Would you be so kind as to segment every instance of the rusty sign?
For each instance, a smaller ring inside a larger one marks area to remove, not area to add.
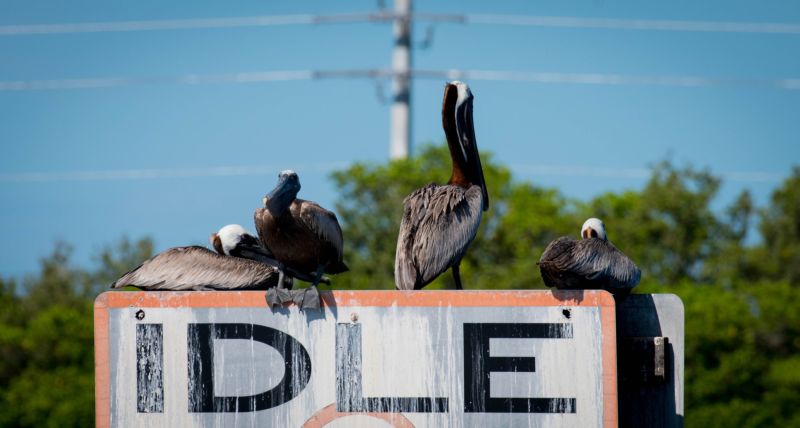
[[[323,293],[324,309],[301,312],[295,306],[267,309],[263,292],[107,292],[98,297],[95,304],[96,390],[97,426],[139,427],[214,426],[227,427],[274,426],[378,426],[421,427],[460,426],[503,427],[617,426],[615,311],[613,297],[605,291],[552,292],[548,291],[336,291]]]

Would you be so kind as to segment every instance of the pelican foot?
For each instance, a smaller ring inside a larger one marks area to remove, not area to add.
[[[319,309],[321,305],[320,296],[316,286],[311,286],[304,289],[296,290],[292,290],[292,300],[299,306],[301,310],[308,309]]]
[[[267,290],[266,297],[267,304],[271,307],[279,307],[284,305],[282,304],[292,301],[292,296],[290,291],[283,288],[274,287]]]

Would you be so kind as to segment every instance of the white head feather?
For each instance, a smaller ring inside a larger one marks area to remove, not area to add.
[[[590,218],[584,222],[581,231],[581,236],[585,238],[587,236],[586,232],[590,229],[595,231],[597,233],[597,237],[600,239],[606,240],[607,238],[606,232],[604,224],[600,219],[594,218]]]
[[[458,80],[455,80],[448,83],[451,85],[454,85],[457,90],[457,98],[455,108],[456,113],[463,103],[465,103],[469,99],[473,97],[470,89],[468,85]],[[463,146],[464,145],[460,145],[462,155],[465,161],[468,159],[467,155]],[[457,129],[457,133],[460,134],[461,132],[458,125],[459,121],[455,119],[455,124]]]
[[[456,103],[456,108],[460,107],[468,98],[472,96],[471,90],[467,84],[457,80],[455,80],[450,82],[450,84],[456,86],[458,95]]]
[[[225,254],[230,256],[230,251],[234,249],[241,239],[241,236],[247,234],[247,231],[241,226],[237,224],[231,224],[223,227],[218,231],[218,235]]]

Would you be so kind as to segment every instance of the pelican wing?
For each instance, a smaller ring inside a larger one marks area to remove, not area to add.
[[[461,260],[469,244],[475,237],[481,220],[483,203],[482,190],[479,186],[473,186],[468,189],[453,185],[440,186],[433,184],[429,185],[414,192],[404,200],[404,213],[401,222],[396,252],[395,271],[396,288],[408,290],[421,288],[456,263]]]
[[[538,263],[543,280],[548,287],[567,288],[578,288],[584,279],[570,271],[574,268],[573,250],[578,242],[568,237],[561,237],[549,243],[542,255]]]
[[[561,255],[554,260],[559,269],[570,272],[591,281],[603,284],[610,288],[631,288],[639,282],[641,273],[638,267],[624,254],[608,241],[594,238],[576,241],[569,251]]]
[[[610,288],[631,288],[640,282],[641,272],[634,262],[618,249],[609,241],[596,238],[581,240],[575,249],[575,260],[582,260],[591,261],[591,265],[585,262],[584,271],[591,277],[603,278]]]
[[[340,260],[343,253],[343,238],[341,229],[336,215],[332,212],[311,201],[302,201],[300,204],[300,219],[306,227],[313,231],[320,239],[334,247],[339,255]]]
[[[221,255],[198,246],[172,248],[158,254],[124,275],[112,284],[112,289],[130,285],[147,290],[165,290],[169,291],[188,290],[203,290],[216,289],[220,290],[243,289],[266,289],[277,284],[278,274],[274,268],[256,261]]]
[[[561,237],[549,243],[545,250],[540,258],[539,263],[551,263],[558,268],[565,269],[570,264],[570,254],[576,243],[576,241],[568,237]]]

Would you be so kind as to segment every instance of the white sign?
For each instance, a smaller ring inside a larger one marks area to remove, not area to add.
[[[106,292],[95,303],[97,426],[151,427],[217,426],[240,427],[400,426],[405,427],[613,427],[617,425],[615,316],[613,296],[603,291],[416,291],[337,291],[323,294],[324,309],[301,311],[295,306],[268,309],[262,292]]]

